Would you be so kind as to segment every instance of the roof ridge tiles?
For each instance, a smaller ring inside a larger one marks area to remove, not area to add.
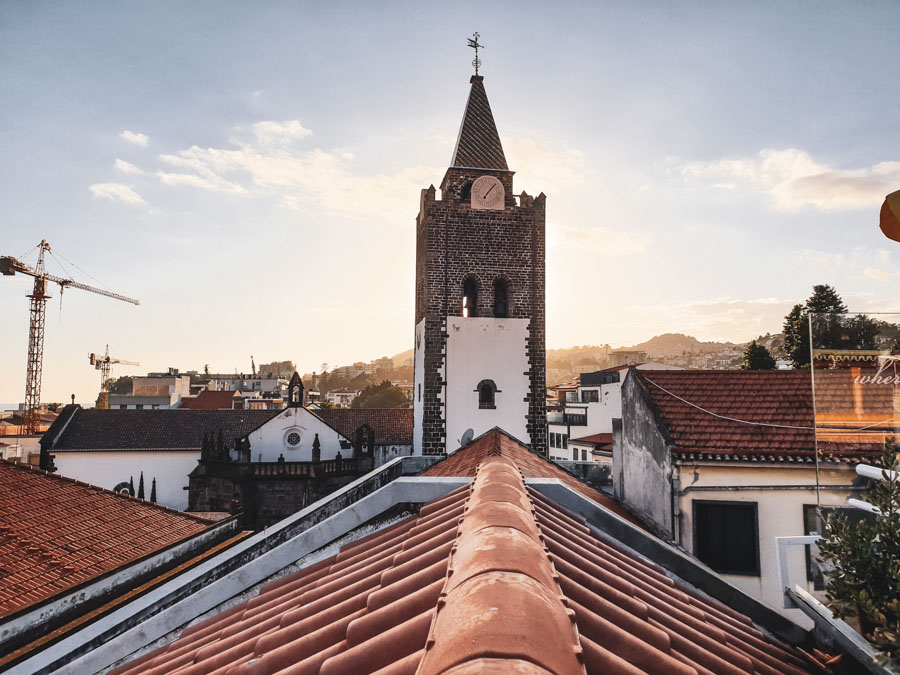
[[[533,506],[528,498],[522,473],[511,459],[490,455],[478,466],[457,538],[451,551],[446,581],[432,619],[422,661],[417,672],[421,675],[435,674],[489,657],[525,660],[558,674],[585,673],[577,628],[558,583],[557,576],[536,521]],[[477,518],[476,512],[497,505],[502,509],[518,509],[522,513],[517,522],[525,531],[486,521],[469,526],[468,519]],[[499,435],[493,440],[499,446]]]

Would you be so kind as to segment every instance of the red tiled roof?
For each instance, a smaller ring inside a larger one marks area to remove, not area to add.
[[[799,652],[765,635],[741,614],[673,580],[659,567],[595,536],[582,519],[570,515],[525,486],[523,476],[511,459],[491,455],[479,467],[474,482],[422,507],[419,515],[342,548],[338,555],[262,587],[258,596],[184,631],[176,641],[114,671],[117,675],[226,672],[235,675],[247,673],[395,674],[548,673],[670,673],[679,675],[749,672],[794,674],[812,672]]]
[[[495,428],[426,470],[422,475],[427,476],[474,476],[478,466],[488,457],[498,455],[512,460],[523,473],[526,478],[557,478],[564,484],[633,523],[642,527],[639,521],[624,509],[619,503],[587,485],[555,464],[535,453],[500,430]]]
[[[196,534],[209,527],[212,523],[177,511],[52,474],[0,460],[0,616],[8,615]]]
[[[204,436],[208,433],[215,435],[221,430],[226,441],[244,436],[282,411],[267,410],[112,410],[82,409],[76,406],[66,406],[64,413],[44,436],[45,440],[56,438],[50,452],[73,450],[144,450],[149,449],[200,450]]]
[[[569,442],[591,443],[597,445],[611,445],[613,442],[613,433],[599,433],[579,438],[569,439]]]
[[[673,452],[682,457],[737,460],[810,461],[815,454],[815,441],[811,372],[802,370],[745,371],[741,370],[711,371],[690,371],[682,370],[644,371],[634,370],[633,375],[639,378],[675,446]],[[826,444],[819,442],[820,455],[827,459],[854,459],[880,451],[879,444],[866,443]],[[817,374],[817,399],[847,397],[850,383]]]
[[[215,391],[205,390],[200,392],[196,398],[186,398],[181,400],[180,409],[201,410],[228,410],[233,409],[235,398],[240,398],[240,393],[233,391]]]
[[[375,445],[413,445],[413,410],[409,407],[399,409],[320,409],[311,411],[321,419],[349,440],[354,441],[356,432],[361,426],[367,424],[375,431]]]

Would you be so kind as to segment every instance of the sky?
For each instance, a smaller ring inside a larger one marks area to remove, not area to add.
[[[100,380],[86,356],[109,345],[112,355],[142,364],[113,370],[120,375],[176,368],[249,373],[251,362],[292,359],[303,373],[393,354],[413,347],[415,221],[421,188],[439,184],[448,165],[468,93],[472,54],[465,39],[479,31],[485,84],[518,193],[547,194],[547,348],[589,344],[630,345],[665,332],[683,332],[704,340],[744,341],[780,329],[784,315],[820,282],[834,285],[852,311],[900,311],[900,251],[878,231],[878,211],[885,195],[900,188],[900,99],[897,95],[900,6],[892,2],[847,3],[754,2],[458,2],[453,4],[416,2],[56,2],[1,0],[0,10],[0,254],[19,257],[44,238],[54,247],[49,272],[140,299],[139,308],[82,291],[50,289],[44,360],[42,400],[93,402]],[[23,401],[30,279],[19,275],[0,279],[0,402]]]

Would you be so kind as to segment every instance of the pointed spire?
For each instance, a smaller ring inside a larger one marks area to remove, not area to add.
[[[133,478],[133,476],[131,476],[129,481],[129,485],[130,495],[135,497],[136,493]]]
[[[303,391],[304,389],[302,381],[297,371],[294,371],[289,384],[289,394],[288,407],[301,407],[303,403]]]
[[[150,501],[154,503],[156,503],[157,499],[156,490],[156,481],[155,476],[152,480],[151,490],[150,495]]]
[[[483,83],[483,77],[476,75],[471,78],[471,88],[465,112],[451,163],[451,167],[509,171]]]
[[[140,475],[138,491],[137,496],[140,499],[144,499],[145,497],[144,478],[142,470]]]

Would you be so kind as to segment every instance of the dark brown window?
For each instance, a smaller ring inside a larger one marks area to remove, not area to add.
[[[494,280],[493,288],[494,294],[494,307],[493,312],[495,317],[500,318],[507,318],[509,315],[508,285],[506,281],[500,277]]]
[[[734,502],[695,500],[693,504],[694,536],[694,552],[697,557],[717,572],[737,575],[760,576],[758,521],[758,510],[756,502]]]
[[[462,313],[462,317],[476,317],[478,304],[478,283],[474,277],[468,277],[465,281],[463,286]]]
[[[498,391],[495,384],[492,380],[482,380],[478,385],[476,390],[479,397],[479,409],[492,409],[496,407],[495,400],[495,395]]]

